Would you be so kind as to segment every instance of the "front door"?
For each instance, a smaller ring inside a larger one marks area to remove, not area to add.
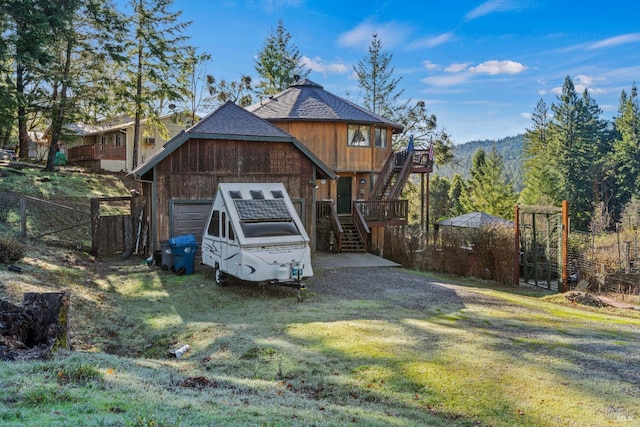
[[[337,214],[351,214],[352,192],[352,181],[351,177],[339,177],[337,183]]]

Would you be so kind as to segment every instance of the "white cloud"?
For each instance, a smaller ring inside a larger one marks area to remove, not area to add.
[[[433,63],[428,60],[426,60],[422,62],[422,65],[425,69],[430,70],[438,70],[442,67],[440,65]]]
[[[459,73],[455,74],[451,74],[436,76],[427,77],[421,80],[421,82],[434,86],[440,87],[447,86],[452,86],[460,84],[468,81],[472,76],[468,73]]]
[[[532,118],[532,114],[530,113],[524,112],[519,115],[522,117],[522,118],[530,120]]]
[[[630,33],[622,35],[609,38],[593,43],[588,46],[588,49],[597,49],[615,47],[620,45],[633,43],[640,42],[640,33]]]
[[[402,43],[406,36],[407,32],[406,28],[396,23],[392,22],[381,24],[377,24],[370,21],[364,21],[348,32],[339,35],[338,39],[338,43],[343,46],[348,47],[367,48],[371,40],[373,34],[377,34],[378,38],[381,42],[384,49],[388,49],[396,46]]]
[[[468,63],[454,63],[445,68],[444,71],[450,73],[458,73],[464,71],[468,69],[469,65]]]
[[[483,73],[491,75],[506,74],[518,74],[524,71],[527,67],[522,64],[518,62],[508,60],[504,61],[490,60],[491,61],[486,61],[474,67],[470,67],[468,71],[475,73]]]
[[[313,71],[319,72],[324,74],[335,73],[340,74],[349,73],[349,68],[345,64],[339,63],[332,63],[326,64],[320,57],[310,58],[306,56],[302,56],[301,63],[302,61],[303,66]]]
[[[465,21],[471,21],[492,13],[518,9],[522,6],[511,0],[488,0],[479,6],[475,8],[466,14],[464,18]]]
[[[453,38],[454,33],[450,32],[447,32],[434,37],[420,39],[413,42],[409,45],[409,49],[430,48],[436,47],[449,41]]]

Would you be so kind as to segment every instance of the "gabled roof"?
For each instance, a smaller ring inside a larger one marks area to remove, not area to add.
[[[302,79],[290,85],[287,89],[256,104],[246,107],[249,111],[266,120],[283,120],[290,121],[294,120],[307,121],[345,121],[362,123],[383,124],[390,126],[398,130],[402,130],[403,126],[365,109],[353,103],[324,90],[322,86],[307,79]]]
[[[514,226],[513,222],[482,212],[473,212],[436,222],[435,225],[440,226],[444,226],[468,228],[480,228],[484,226],[494,225],[503,226]]]
[[[229,101],[227,101],[224,105],[212,112],[191,128],[187,132],[197,133],[220,134],[243,136],[280,138],[288,140],[293,140],[292,136],[279,128]]]
[[[274,125],[260,118],[230,101],[226,103],[205,117],[199,122],[187,130],[180,133],[164,144],[162,148],[156,152],[143,163],[133,170],[132,174],[142,176],[151,170],[164,159],[181,146],[185,142],[192,138],[205,139],[277,142],[290,142],[316,165],[324,177],[332,179],[338,178],[334,172],[302,144],[292,136]]]

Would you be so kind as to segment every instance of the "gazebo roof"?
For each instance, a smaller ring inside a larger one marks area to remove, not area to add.
[[[475,229],[490,225],[515,226],[513,222],[482,212],[473,212],[439,221],[434,224],[437,226],[443,226],[467,228],[473,228]]]

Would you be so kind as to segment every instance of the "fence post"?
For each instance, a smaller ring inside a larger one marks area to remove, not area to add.
[[[519,223],[519,206],[516,205],[514,209],[514,222],[515,236],[514,234],[515,245],[514,260],[513,281],[514,285],[519,285],[520,277],[519,271],[520,261],[520,246]]]
[[[100,199],[96,198],[91,198],[91,225],[92,247],[92,253],[97,256],[99,251],[98,232],[98,228],[100,213]]]
[[[569,225],[569,221],[568,214],[569,208],[568,203],[565,199],[562,203],[562,275],[561,292],[566,292],[568,283],[568,247]]]
[[[26,237],[27,236],[27,232],[26,211],[26,201],[24,198],[20,198],[20,202],[21,222],[21,233],[22,237]]]

